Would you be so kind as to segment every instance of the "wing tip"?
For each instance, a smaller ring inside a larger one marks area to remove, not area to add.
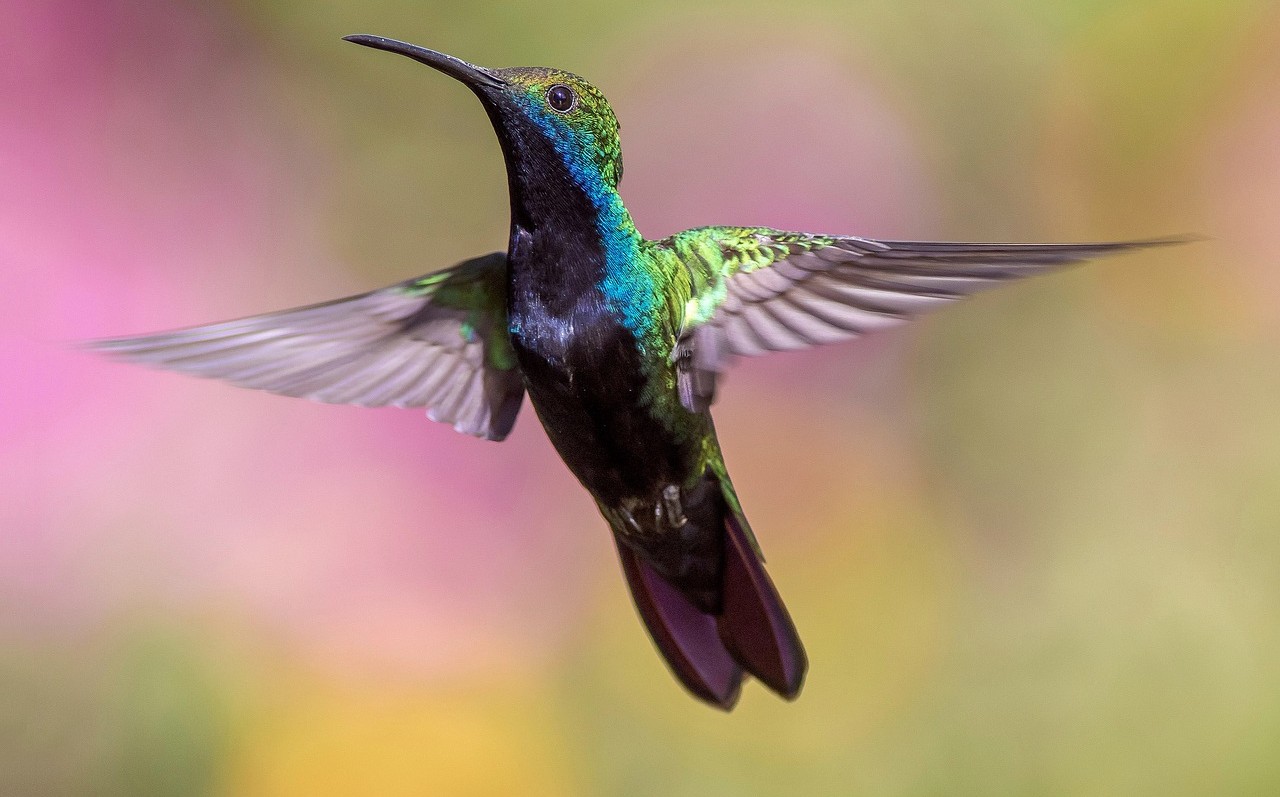
[[[1209,236],[1195,233],[1183,233],[1174,235],[1160,236],[1151,238],[1117,242],[1113,245],[1119,248],[1136,250],[1177,246],[1204,242],[1212,240]]]
[[[100,338],[70,341],[64,344],[75,350],[89,352],[111,357],[126,357],[130,348],[150,336],[143,335],[132,337]]]
[[[1068,242],[991,241],[933,241],[898,239],[873,239],[850,236],[836,239],[875,244],[890,250],[907,247],[968,248],[974,247],[1051,249],[1056,248],[1084,248],[1133,247],[1137,248],[1184,244],[1213,240],[1210,236],[1197,233],[1177,233],[1146,238]]]

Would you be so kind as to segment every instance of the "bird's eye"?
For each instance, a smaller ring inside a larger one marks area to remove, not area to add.
[[[546,97],[548,103],[552,109],[560,113],[568,113],[576,104],[577,98],[572,89],[562,84],[555,84],[547,90]]]

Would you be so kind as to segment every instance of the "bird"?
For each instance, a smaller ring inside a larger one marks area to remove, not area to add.
[[[710,412],[721,373],[736,359],[858,338],[996,285],[1106,255],[1183,242],[1185,238],[1056,244],[910,242],[752,227],[705,226],[653,241],[640,235],[619,193],[623,169],[618,119],[600,90],[574,73],[546,67],[485,68],[437,51],[378,35],[345,36],[348,42],[408,57],[461,82],[477,96],[497,135],[509,179],[510,221],[507,248],[361,295],[279,312],[162,333],[93,341],[89,346],[117,358],[252,388],[331,403],[425,408],[429,418],[479,438],[501,442],[512,429],[526,394],[558,455],[594,500],[610,531],[640,619],[673,675],[694,697],[727,711],[733,708],[749,675],[787,701],[799,696],[809,663],[794,622],[764,566],[763,555],[728,473]]]

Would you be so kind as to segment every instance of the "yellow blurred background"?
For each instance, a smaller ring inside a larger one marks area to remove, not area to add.
[[[347,3],[288,0],[3,0],[0,50],[0,795],[1207,795],[1280,794],[1280,5],[1254,0],[1082,0],[684,2]],[[584,74],[609,95],[624,127],[627,202],[650,238],[701,224],[743,224],[896,238],[1082,240],[1200,232],[1209,242],[1098,263],[989,294],[903,329],[832,348],[741,363],[727,379],[716,414],[732,473],[813,661],[805,693],[787,705],[753,684],[730,716],[695,703],[671,679],[632,612],[604,523],[553,453],[528,406],[504,445],[464,438],[414,412],[323,406],[98,360],[69,342],[221,320],[368,290],[505,246],[507,198],[501,157],[483,111],[463,87],[421,66],[339,42],[359,31],[394,36],[492,66],[546,63]]]

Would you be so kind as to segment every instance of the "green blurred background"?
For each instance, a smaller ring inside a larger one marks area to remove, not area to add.
[[[97,0],[0,0],[0,570],[0,795],[1207,795],[1280,793],[1280,41],[1280,5],[1243,0],[815,1],[724,3]],[[722,222],[900,238],[1078,240],[1199,232],[1212,241],[1099,263],[986,295],[904,329],[825,349],[741,363],[729,377],[716,412],[730,467],[813,661],[805,693],[786,705],[752,684],[731,716],[696,704],[669,677],[632,612],[603,522],[555,457],[529,408],[502,446],[464,438],[411,412],[322,406],[109,363],[68,348],[67,341],[221,320],[366,290],[504,246],[507,202],[501,159],[484,113],[463,87],[416,64],[339,42],[357,31],[396,36],[488,65],[552,64],[586,75],[610,96],[624,127],[627,203],[649,237]]]

